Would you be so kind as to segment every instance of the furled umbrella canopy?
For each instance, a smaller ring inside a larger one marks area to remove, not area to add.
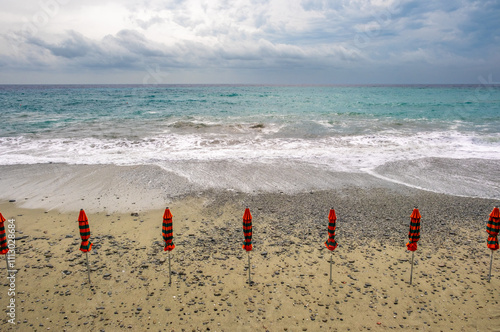
[[[163,217],[162,230],[162,236],[165,243],[164,251],[171,251],[175,248],[175,244],[173,244],[173,223],[172,219],[173,217],[168,207],[165,210]]]
[[[85,211],[81,208],[78,219],[80,235],[82,240],[81,244],[80,249],[83,252],[88,252],[91,250],[92,244],[89,240],[90,238],[90,229],[87,216],[86,217]]]
[[[244,243],[242,247],[244,249],[247,251],[251,251],[253,249],[252,242],[252,217],[249,208],[246,208],[243,217],[243,225],[244,239],[245,237]]]
[[[0,254],[2,255],[7,254],[7,253],[9,250],[7,240],[4,223],[6,220],[0,212]]]
[[[493,252],[499,249],[498,235],[500,228],[500,212],[498,207],[494,207],[492,211],[489,216],[490,217],[487,226],[486,230],[489,235],[487,241],[487,246],[491,251],[490,265],[488,277],[488,282],[490,282],[492,274]]]
[[[489,221],[488,221],[486,230],[489,235],[487,241],[487,247],[492,250],[497,250],[500,248],[498,240],[498,234],[500,230],[500,211],[498,207],[495,207],[492,211],[489,216]]]
[[[417,249],[417,242],[419,241],[420,237],[420,222],[421,216],[419,212],[418,208],[415,208],[412,213],[410,217],[411,218],[409,234],[409,241],[406,245],[408,250],[411,251],[416,251]]]
[[[335,239],[336,223],[337,217],[334,209],[330,209],[329,215],[328,218],[329,222],[328,227],[328,239],[325,243],[325,245],[328,249],[328,250],[332,251],[336,249],[338,245]]]

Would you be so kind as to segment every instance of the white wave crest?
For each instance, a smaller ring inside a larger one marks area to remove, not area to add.
[[[39,139],[26,137],[0,138],[0,165],[47,163],[136,165],[160,164],[170,161],[185,161],[236,160],[244,162],[263,162],[297,160],[341,171],[361,172],[367,169],[373,169],[388,162],[436,157],[458,159],[465,158],[500,159],[500,134],[491,134],[483,137],[454,132],[433,132],[408,135],[394,133],[314,138],[281,138],[271,137],[257,133],[253,135],[210,134],[181,134],[169,133],[141,139],[105,139],[89,137],[80,139],[70,138]]]

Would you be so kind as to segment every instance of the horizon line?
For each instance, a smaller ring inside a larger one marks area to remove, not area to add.
[[[480,83],[306,83],[302,84],[270,83],[169,83],[155,84],[133,83],[0,83],[0,86],[50,86],[54,87],[63,86],[114,86],[153,87],[184,86],[186,87],[193,86],[254,86],[297,87],[331,87],[371,87],[369,86],[378,87],[384,86],[389,87],[420,86],[428,86],[426,87],[439,86],[461,87],[468,86],[481,86],[486,84]],[[500,84],[496,83],[486,85],[496,87],[500,87]]]

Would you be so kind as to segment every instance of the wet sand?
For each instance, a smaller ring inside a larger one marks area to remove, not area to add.
[[[0,203],[0,212],[8,219],[15,218],[16,234],[16,326],[9,325],[6,314],[1,318],[2,330],[111,331],[123,330],[146,331],[344,331],[351,330],[498,331],[500,320],[499,292],[500,286],[500,257],[494,260],[491,283],[487,282],[490,257],[485,229],[487,217],[498,201],[493,200],[450,196],[405,188],[347,186],[333,190],[291,194],[271,193],[247,194],[235,191],[203,191],[170,198],[168,204],[173,214],[175,250],[171,252],[172,285],[168,276],[168,254],[162,250],[161,226],[163,207],[116,212],[94,209],[88,212],[93,248],[90,253],[91,285],[87,283],[86,255],[79,251],[78,211],[26,208],[28,201],[44,197],[34,197],[21,201]],[[413,272],[413,284],[409,285],[411,252],[406,251],[409,217],[414,206],[418,206],[422,216],[422,229]],[[253,250],[250,254],[252,283],[248,285],[247,254],[243,249],[242,216],[246,206],[250,207],[253,217]],[[332,207],[336,208],[338,248],[331,254],[324,246],[327,236],[328,211]],[[4,278],[0,301],[4,308],[8,303],[7,284]],[[332,281],[329,285],[329,260],[333,258]],[[6,274],[3,262],[0,273]]]

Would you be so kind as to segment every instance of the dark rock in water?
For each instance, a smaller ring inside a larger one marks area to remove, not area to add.
[[[14,199],[9,200],[10,203],[16,202],[16,200]]]

